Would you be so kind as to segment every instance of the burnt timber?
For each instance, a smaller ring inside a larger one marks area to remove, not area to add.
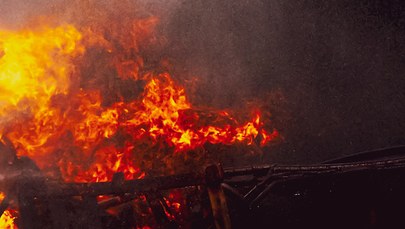
[[[405,214],[405,156],[396,154],[381,160],[377,157],[367,158],[363,156],[358,160],[311,165],[266,165],[251,167],[223,169],[219,166],[208,167],[205,173],[192,173],[135,180],[124,180],[118,173],[111,182],[89,183],[67,183],[51,180],[35,175],[29,177],[26,173],[4,179],[15,179],[14,193],[7,193],[12,198],[17,198],[21,215],[19,228],[82,228],[84,224],[88,228],[127,228],[122,226],[118,227],[107,227],[98,219],[104,208],[132,200],[138,195],[145,194],[159,200],[159,192],[166,190],[193,187],[205,187],[219,199],[226,197],[226,204],[218,209],[213,209],[212,225],[222,228],[244,228],[248,226],[272,225],[278,227],[291,228],[301,224],[318,228],[332,222],[329,228],[351,227],[372,228],[384,228],[396,225],[405,225],[400,215]],[[66,221],[65,210],[66,199],[80,196],[86,206],[81,215],[86,218],[75,225]],[[43,213],[38,208],[37,201],[47,204],[51,212],[47,221],[37,222]],[[106,202],[97,202],[95,198],[100,195],[127,196],[125,200],[113,198]],[[160,228],[177,228],[181,225],[169,220],[160,220],[166,223]],[[1,204],[3,210],[8,204],[8,197]],[[397,151],[405,152],[402,146]],[[228,218],[231,222],[224,223]],[[209,172],[214,168],[215,173]]]

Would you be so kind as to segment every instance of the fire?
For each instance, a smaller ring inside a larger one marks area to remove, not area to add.
[[[50,103],[53,96],[57,94],[67,94],[69,89],[70,77],[73,67],[70,59],[84,51],[84,49],[78,45],[77,41],[81,39],[81,35],[71,24],[54,28],[41,27],[34,31],[24,30],[19,32],[9,31],[0,31],[0,53],[2,53],[0,61],[0,122],[3,128],[2,133],[7,132],[7,128],[13,129],[8,135],[15,145],[24,145],[21,154],[23,154],[35,157],[46,153],[47,148],[43,145],[51,139],[55,134],[54,130],[58,128],[62,125],[61,120],[57,115],[57,111],[50,108]],[[28,119],[34,120],[24,128],[25,123],[22,123]]]
[[[40,105],[45,103],[50,100],[51,96],[58,93],[67,93],[69,86],[69,73],[70,63],[69,58],[78,54],[84,50],[76,45],[76,42],[81,39],[81,34],[72,26],[67,25],[51,29],[49,28],[42,28],[37,31],[22,31],[17,33],[9,31],[0,31],[0,92],[1,110],[2,112],[11,105],[18,105],[25,100],[36,100],[35,105]],[[30,103],[30,108],[36,108],[36,112],[40,112],[42,107],[35,107]]]
[[[249,145],[254,143],[254,139],[260,136],[261,140],[260,144],[264,145],[277,136],[277,131],[268,134],[264,128],[258,113],[251,120],[240,126],[234,126],[236,121],[226,112],[220,112],[219,116],[230,123],[221,126],[207,125],[202,125],[204,117],[195,112],[187,99],[184,88],[177,86],[168,73],[163,73],[150,78],[140,99],[127,103],[120,102],[101,110],[99,95],[95,95],[95,103],[89,104],[87,100],[78,108],[84,116],[81,121],[72,126],[75,145],[84,152],[92,151],[94,156],[92,164],[86,169],[80,168],[80,163],[72,163],[70,158],[59,162],[66,180],[83,182],[88,181],[95,182],[111,180],[114,173],[122,171],[127,179],[142,178],[146,174],[140,170],[138,162],[134,160],[137,152],[141,154],[149,151],[150,147],[166,148],[169,152],[178,153],[186,152],[201,147],[206,143],[217,144],[232,144],[236,142],[244,142]],[[100,143],[119,134],[127,136],[122,146],[110,145],[100,147]],[[147,146],[145,150],[137,148]]]
[[[9,210],[5,210],[3,214],[0,218],[0,228],[5,229],[15,229],[19,228],[15,225],[14,221],[16,217],[13,212],[14,211]]]
[[[43,171],[58,169],[62,179],[66,181],[87,182],[110,181],[115,173],[122,172],[126,179],[141,179],[154,167],[148,162],[159,156],[163,163],[170,163],[170,155],[185,155],[190,151],[202,148],[206,143],[229,145],[239,142],[249,145],[256,144],[263,146],[278,136],[277,130],[266,130],[260,112],[255,112],[251,120],[239,123],[230,113],[224,111],[202,112],[195,108],[188,99],[185,88],[175,81],[168,72],[160,71],[151,71],[143,69],[144,61],[139,55],[139,44],[128,38],[150,36],[151,30],[156,23],[156,18],[152,18],[136,21],[130,29],[130,36],[123,40],[117,35],[105,37],[102,32],[89,27],[81,28],[66,24],[55,27],[42,26],[32,30],[12,31],[0,31],[0,136],[7,137],[15,146],[19,156],[30,156]],[[101,61],[100,65],[116,73],[123,82],[144,82],[143,92],[129,100],[123,96],[112,102],[106,103],[107,97],[102,87],[87,88],[82,86],[81,82],[99,74],[98,69],[84,70],[90,63]],[[0,225],[12,225],[13,219],[12,214],[5,212],[0,221]],[[94,59],[87,60],[89,50],[97,50],[104,55],[102,60]],[[4,228],[16,228],[11,226]]]
[[[176,152],[190,150],[202,146],[207,142],[214,144],[231,144],[237,141],[242,142],[246,141],[249,144],[253,144],[253,139],[260,135],[266,135],[265,130],[260,129],[262,125],[260,121],[260,115],[257,113],[253,120],[240,127],[234,127],[228,124],[221,126],[213,126],[209,125],[199,126],[201,117],[197,113],[192,111],[188,113],[183,112],[192,108],[186,97],[184,89],[176,85],[168,74],[160,74],[158,78],[154,78],[146,85],[140,112],[135,113],[135,117],[127,122],[136,126],[145,124],[149,127],[147,133],[155,139],[159,137],[164,137],[167,143],[174,146]],[[233,120],[228,113],[223,112],[219,115],[228,120]],[[269,138],[261,143],[266,144]]]
[[[0,218],[0,228],[5,229],[15,229],[19,228],[15,225],[14,221],[16,218],[16,216],[17,212],[13,210],[8,209],[4,211]],[[0,203],[4,200],[5,196],[6,195],[2,192],[0,192]]]

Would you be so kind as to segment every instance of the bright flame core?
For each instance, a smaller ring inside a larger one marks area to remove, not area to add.
[[[113,44],[120,40],[116,37],[111,41],[89,28],[82,28],[82,33],[72,25],[62,25],[58,27],[42,27],[35,30],[11,31],[0,31],[0,135],[9,138],[16,148],[19,156],[29,156],[42,169],[57,168],[65,181],[88,182],[110,181],[115,172],[123,172],[126,179],[135,179],[144,177],[148,162],[142,161],[146,158],[152,160],[157,154],[170,155],[185,153],[203,147],[206,143],[227,145],[239,142],[249,145],[258,143],[263,146],[278,136],[277,130],[266,131],[259,111],[254,113],[252,120],[239,124],[228,112],[197,112],[187,98],[185,89],[177,84],[168,73],[142,72],[143,60],[137,55],[127,55],[132,50],[138,51],[138,45],[125,40],[118,49]],[[132,81],[141,80],[145,82],[143,92],[131,101],[120,100],[109,105],[104,104],[104,96],[102,88],[80,88],[80,80],[92,77],[96,70],[85,76],[80,68],[87,65],[83,59],[88,49],[104,50],[111,66],[122,80]],[[151,33],[147,26],[152,27],[157,19],[153,18],[142,23],[138,21],[134,24],[132,36]],[[10,214],[4,214],[1,223],[12,222],[13,218]],[[165,163],[170,163],[170,157],[159,158]],[[131,46],[125,50],[125,45]]]
[[[103,106],[102,90],[90,90],[72,88],[72,83],[84,77],[76,66],[88,48],[96,47],[100,49],[107,49],[112,56],[111,60],[120,74],[122,65],[117,64],[117,59],[122,59],[123,51],[114,49],[111,43],[98,34],[86,30],[83,36],[73,25],[63,25],[55,28],[45,27],[32,31],[27,30],[16,32],[2,31],[0,41],[2,55],[0,61],[0,93],[1,135],[8,137],[17,148],[19,155],[26,155],[33,159],[42,169],[58,163],[64,179],[76,181],[110,181],[114,172],[124,172],[127,178],[138,178],[144,175],[140,170],[134,154],[139,153],[141,144],[146,145],[148,150],[155,145],[167,145],[164,149],[159,146],[156,150],[167,150],[173,152],[183,152],[201,147],[208,142],[214,144],[232,144],[236,142],[244,142],[251,145],[259,135],[262,146],[276,136],[278,132],[267,133],[263,128],[259,113],[255,114],[252,120],[240,125],[226,112],[205,115],[194,111],[186,96],[185,89],[175,83],[168,73],[155,74],[151,72],[136,76],[147,82],[140,97],[129,102],[116,102],[109,106]],[[225,120],[221,123],[210,124],[204,119],[216,119]],[[120,144],[112,143],[108,139],[117,140],[116,135],[122,135]],[[128,80],[129,69],[123,77]],[[139,65],[134,71],[139,72]]]
[[[70,82],[69,78],[72,68],[71,58],[83,52],[84,48],[77,45],[82,36],[72,25],[67,25],[54,28],[43,28],[36,31],[22,31],[17,33],[8,31],[0,31],[0,98],[1,104],[0,108],[3,109],[11,105],[17,105],[22,99],[31,99],[36,101],[35,105],[48,102],[53,95],[60,93],[67,93]]]

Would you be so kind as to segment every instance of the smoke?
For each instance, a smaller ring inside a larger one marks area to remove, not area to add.
[[[56,16],[52,19],[59,22],[81,22],[96,21],[103,17],[115,15],[118,18],[130,17],[144,15],[159,15],[164,17],[169,12],[178,4],[179,0],[170,0],[166,1],[152,0],[125,0],[121,1],[115,0],[86,0],[82,1],[78,0],[34,0],[20,1],[2,0],[0,3],[0,26],[3,28],[20,28],[25,26],[40,16]]]
[[[277,162],[318,162],[326,159],[377,148],[405,144],[404,70],[405,10],[404,4],[399,1],[362,0],[358,1],[305,1],[279,0],[217,1],[213,0],[201,1],[194,0],[185,2],[173,12],[167,30],[169,46],[166,54],[172,58],[176,74],[190,77],[199,76],[194,100],[200,103],[223,108],[243,108],[243,101],[254,101],[258,104],[266,105],[271,113],[273,122],[286,139],[280,146],[267,149],[264,161]]]
[[[52,15],[55,23],[67,22],[82,25],[106,23],[110,20],[121,20],[124,28],[128,19],[155,16],[159,18],[157,29],[160,39],[159,44],[142,51],[151,65],[163,65],[159,61],[167,58],[168,64],[164,66],[191,92],[193,104],[241,111],[250,106],[259,106],[272,114],[273,122],[285,138],[285,142],[276,148],[269,148],[264,160],[275,162],[312,162],[374,148],[405,144],[404,112],[404,64],[405,12],[403,4],[398,1],[363,0],[357,1],[318,1],[246,0],[242,1],[196,0],[180,0],[100,1],[32,0],[28,1],[2,1],[0,9],[0,27],[18,28],[30,23],[39,15]],[[80,82],[81,86],[104,83],[105,79]]]

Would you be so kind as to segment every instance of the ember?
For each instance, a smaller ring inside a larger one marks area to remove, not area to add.
[[[85,182],[111,181],[114,174],[121,171],[126,179],[140,179],[153,170],[151,159],[158,156],[169,169],[161,173],[175,173],[171,157],[182,156],[189,151],[203,148],[206,143],[227,145],[239,142],[247,145],[256,144],[263,146],[279,135],[275,129],[266,130],[260,112],[253,112],[252,119],[241,123],[228,112],[222,111],[201,112],[193,107],[186,95],[186,90],[175,81],[168,72],[157,69],[149,70],[145,69],[143,59],[138,55],[140,38],[152,36],[154,25],[158,22],[154,16],[146,19],[136,20],[128,30],[132,36],[124,39],[113,34],[106,35],[98,29],[87,27],[76,28],[74,25],[64,24],[57,26],[40,26],[19,31],[0,31],[0,120],[1,124],[0,135],[10,140],[17,150],[18,156],[28,156],[44,171],[48,171],[66,181]],[[90,88],[80,82],[100,78],[98,69],[89,69],[89,61],[93,63],[98,61],[123,82],[133,86],[137,81],[144,84],[143,90],[133,89],[135,95],[130,98],[120,94],[116,99],[111,100],[103,88]],[[14,216],[6,210],[2,218],[2,225],[12,225]],[[101,53],[101,61],[91,56],[92,52]],[[180,203],[174,202],[167,205],[180,210]]]

